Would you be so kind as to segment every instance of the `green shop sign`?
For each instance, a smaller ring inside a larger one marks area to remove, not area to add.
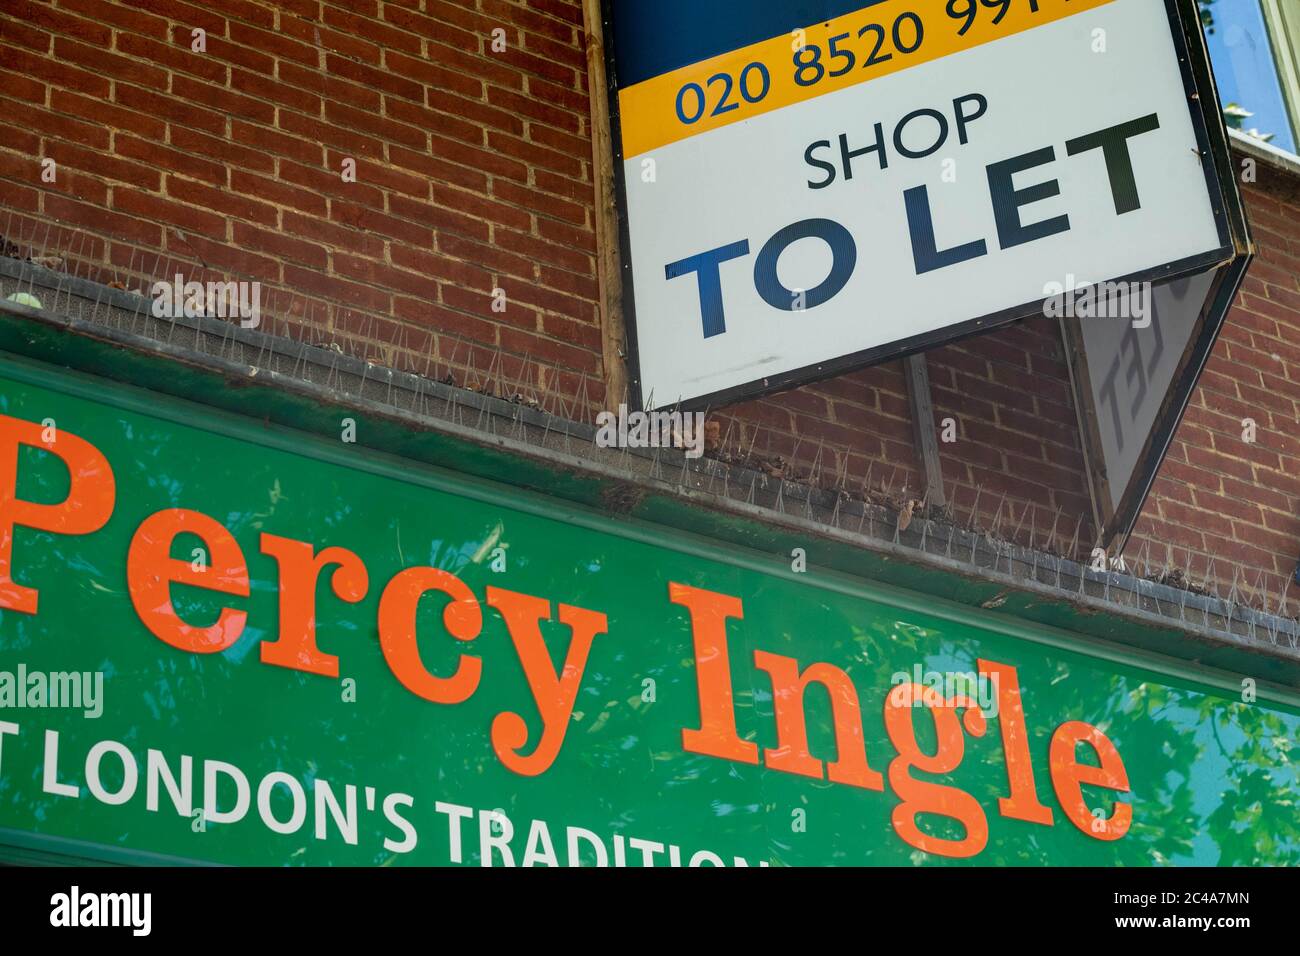
[[[0,857],[250,864],[719,865],[902,864],[1244,864],[1300,862],[1297,772],[1287,753],[1300,728],[1296,701],[1254,696],[1248,684],[1091,644],[1081,638],[839,575],[791,565],[789,557],[761,555],[373,452],[349,440],[356,425],[340,410],[338,436],[307,435],[16,359],[0,359]]]

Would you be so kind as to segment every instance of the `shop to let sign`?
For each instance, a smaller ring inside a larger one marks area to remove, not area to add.
[[[1284,820],[1298,780],[1284,749],[1300,730],[1294,707],[1221,691],[1141,662],[1100,656],[1066,638],[874,590],[867,583],[793,570],[785,558],[738,554],[410,464],[378,460],[354,444],[270,429],[116,386],[7,362],[0,364],[0,845],[112,859],[170,857],[223,863],[737,865],[779,864],[1297,862],[1297,835],[1239,826],[1238,808],[1259,806],[1258,820]],[[95,707],[69,707],[53,690],[64,674],[98,675]]]
[[[699,405],[770,391],[938,343],[1042,310],[1042,301],[1073,274],[1099,281],[1165,278],[1215,266],[1234,255],[1223,200],[1179,20],[1192,8],[1172,0],[877,0],[766,0],[718,9],[685,0],[652,4],[608,0],[617,158],[621,184],[636,385],[646,406]]]

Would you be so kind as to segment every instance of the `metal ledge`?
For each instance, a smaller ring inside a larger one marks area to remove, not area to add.
[[[38,289],[62,308],[38,310],[0,301],[0,349],[297,429],[336,435],[340,411],[366,416],[365,443],[372,449],[576,502],[617,519],[669,526],[713,542],[745,548],[759,559],[788,566],[791,548],[807,548],[811,565],[1012,618],[1217,672],[1199,678],[1226,687],[1241,675],[1284,687],[1300,687],[1300,623],[1290,617],[1247,606],[1235,596],[1202,595],[1116,571],[1100,572],[1046,551],[1014,546],[991,533],[925,517],[902,521],[897,509],[707,458],[691,461],[674,449],[605,449],[594,444],[595,428],[547,410],[553,400],[521,404],[368,363],[321,346],[305,344],[212,318],[154,318],[148,300],[14,260],[0,260],[0,299],[15,288]]]

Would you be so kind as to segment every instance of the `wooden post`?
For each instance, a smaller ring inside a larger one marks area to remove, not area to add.
[[[904,362],[905,373],[913,421],[916,447],[925,469],[925,490],[924,499],[928,505],[941,508],[946,506],[946,495],[935,433],[934,415],[926,360],[923,353],[907,357]]]
[[[595,195],[596,270],[599,290],[602,333],[602,354],[606,388],[606,408],[615,408],[627,399],[626,334],[622,304],[623,295],[620,246],[606,60],[601,0],[583,0],[593,149],[593,176]]]

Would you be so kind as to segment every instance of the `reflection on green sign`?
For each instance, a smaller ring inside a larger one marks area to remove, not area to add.
[[[341,439],[334,443],[6,360],[0,364],[0,858],[32,849],[98,859],[174,858],[227,863],[610,865],[1296,863],[1300,858],[1297,773],[1287,754],[1300,726],[1298,708],[1216,688],[1179,672],[996,617],[975,615],[842,577],[792,570],[787,560],[731,552],[655,527],[619,521],[372,453]]]

